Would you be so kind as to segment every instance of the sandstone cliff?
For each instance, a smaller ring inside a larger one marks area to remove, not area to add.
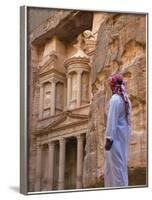
[[[129,147],[129,172],[137,175],[133,177],[135,180],[130,179],[130,184],[144,184],[144,176],[146,164],[146,31],[146,17],[141,15],[119,14],[108,14],[101,23],[98,34],[95,54],[92,66],[92,90],[93,96],[90,108],[88,131],[86,139],[86,155],[84,159],[83,178],[84,187],[90,187],[99,185],[103,185],[103,174],[104,152],[104,138],[106,122],[107,104],[111,95],[111,92],[108,87],[107,83],[107,79],[109,75],[119,72],[123,74],[127,83],[127,90],[132,103],[132,134]],[[137,181],[137,178],[141,175],[143,175],[143,180]]]

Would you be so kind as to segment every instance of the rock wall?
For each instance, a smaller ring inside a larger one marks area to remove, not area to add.
[[[129,152],[129,172],[133,173],[140,167],[144,170],[146,169],[146,127],[146,15],[117,14],[106,14],[100,26],[98,33],[95,55],[92,65],[92,90],[93,96],[90,110],[88,130],[86,144],[86,155],[84,159],[83,180],[84,187],[92,187],[100,185],[103,185],[103,174],[104,152],[104,143],[107,109],[107,104],[111,96],[111,92],[107,84],[107,79],[109,75],[116,73],[122,73],[127,83],[127,89],[132,105],[132,134],[130,139]],[[146,183],[146,173],[141,173],[143,175],[139,184]],[[138,181],[136,179],[129,183],[130,184],[138,185]],[[134,173],[137,176],[141,175],[138,173]]]

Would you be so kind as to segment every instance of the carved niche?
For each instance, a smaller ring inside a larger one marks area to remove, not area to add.
[[[63,112],[64,106],[63,101],[64,103],[63,99],[64,101],[64,84],[61,82],[57,82],[56,85],[56,97],[55,98],[56,102],[55,100],[56,105],[54,106],[56,106],[55,111],[56,114],[58,114],[62,112]]]
[[[49,117],[51,112],[51,83],[50,82],[46,82],[43,87],[44,92],[43,97],[43,118]]]
[[[76,72],[72,72],[71,75],[71,95],[70,102],[72,106],[73,104],[73,107],[76,103],[77,89],[77,76]]]
[[[90,99],[89,98],[89,73],[85,71],[82,73],[82,82],[81,86],[82,96],[82,104],[84,104],[89,103]]]

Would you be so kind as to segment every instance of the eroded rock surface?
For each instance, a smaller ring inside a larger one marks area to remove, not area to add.
[[[129,152],[129,169],[132,169],[131,174],[133,170],[139,167],[146,167],[146,34],[146,17],[144,16],[121,14],[111,14],[106,16],[100,27],[98,34],[95,54],[92,66],[92,85],[93,99],[90,108],[89,123],[86,144],[86,155],[84,159],[84,186],[87,187],[101,183],[103,179],[103,170],[104,154],[103,150],[104,146],[104,138],[106,122],[107,104],[111,95],[111,92],[108,87],[107,82],[108,76],[115,73],[122,73],[127,83],[127,90],[132,103],[132,134],[130,139]]]

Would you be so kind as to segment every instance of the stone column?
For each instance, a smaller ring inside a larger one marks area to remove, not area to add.
[[[71,87],[72,81],[72,77],[69,73],[68,75],[67,82],[67,106],[68,110],[70,106],[71,92]]]
[[[77,71],[77,106],[78,108],[81,104],[81,78],[82,70],[78,70],[80,71]]]
[[[55,103],[56,89],[56,82],[57,81],[53,80],[51,82],[52,87],[51,90],[51,95],[52,93],[51,98],[52,96],[51,101],[52,101],[51,104],[51,116],[54,115],[55,115]]]
[[[42,162],[41,164],[42,154],[42,145],[41,144],[37,144],[36,160],[36,176],[35,187],[35,191],[40,191],[41,189],[41,168]]]
[[[64,107],[63,111],[66,111],[67,105],[67,86],[65,82],[64,83],[63,87],[64,85]]]
[[[77,138],[77,175],[76,184],[76,188],[78,189],[82,188],[82,183],[83,167],[83,137],[82,135],[78,135]]]
[[[41,84],[40,87],[40,91],[39,104],[39,119],[42,119],[43,117],[43,84]]]
[[[54,147],[55,145],[53,141],[51,141],[50,143],[49,141],[48,148],[48,190],[52,190],[53,188],[53,182],[54,168]]]
[[[60,146],[59,157],[59,175],[58,184],[58,188],[59,190],[63,190],[64,188],[64,180],[65,166],[65,148],[66,142],[65,138],[61,138],[59,141]]]

